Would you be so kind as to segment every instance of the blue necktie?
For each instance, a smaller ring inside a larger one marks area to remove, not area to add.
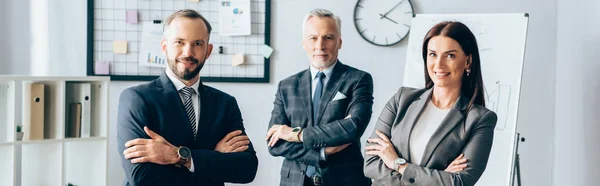
[[[317,83],[314,93],[313,100],[313,125],[317,125],[317,119],[319,108],[320,100],[322,95],[323,85],[323,78],[325,78],[325,74],[321,72],[316,73]],[[314,176],[316,172],[316,168],[312,165],[308,165],[307,167],[306,174],[309,178],[310,177]]]
[[[323,78],[325,78],[325,74],[319,71],[316,75],[317,80],[316,78],[317,84],[314,92],[313,101],[313,125],[316,125],[319,108],[320,100],[322,96],[323,84]]]

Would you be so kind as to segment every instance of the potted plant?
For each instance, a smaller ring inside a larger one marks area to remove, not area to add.
[[[23,139],[24,134],[22,130],[22,125],[20,124],[18,125],[17,126],[16,130],[17,134],[16,132],[17,136],[17,140],[20,141]]]

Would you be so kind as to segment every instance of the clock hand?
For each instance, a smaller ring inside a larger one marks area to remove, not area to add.
[[[402,0],[389,10],[389,11],[382,15],[380,14],[381,15],[380,19],[382,19],[388,15],[390,13],[398,6],[406,0]]]
[[[379,15],[383,17],[381,18],[385,18],[396,24],[399,24],[397,22],[384,15],[380,14]]]

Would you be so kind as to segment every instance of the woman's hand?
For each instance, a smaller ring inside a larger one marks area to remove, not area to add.
[[[378,156],[381,158],[387,167],[393,170],[395,170],[394,161],[399,157],[393,145],[387,136],[381,132],[377,130],[376,133],[379,137],[380,138],[372,138],[368,139],[368,142],[373,144],[367,146],[366,149],[366,153],[367,155]]]
[[[454,173],[456,173],[463,170],[467,167],[467,163],[466,165],[467,160],[468,159],[464,158],[464,154],[460,154],[456,159],[451,162],[451,164],[443,171]]]

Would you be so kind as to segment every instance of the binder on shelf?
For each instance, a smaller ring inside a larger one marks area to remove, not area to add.
[[[73,96],[74,103],[81,103],[80,131],[80,137],[90,137],[91,133],[91,99],[92,101],[91,94],[91,83],[73,83]]]
[[[29,110],[28,122],[25,122],[24,129],[24,135],[26,140],[44,140],[44,108],[45,98],[44,94],[45,84],[33,83],[28,85],[29,94],[28,101],[30,106],[28,112]]]
[[[71,138],[76,138],[81,137],[81,124],[82,104],[80,103],[71,103],[70,105],[69,103],[68,118],[68,122],[65,133],[66,133],[66,137]]]

